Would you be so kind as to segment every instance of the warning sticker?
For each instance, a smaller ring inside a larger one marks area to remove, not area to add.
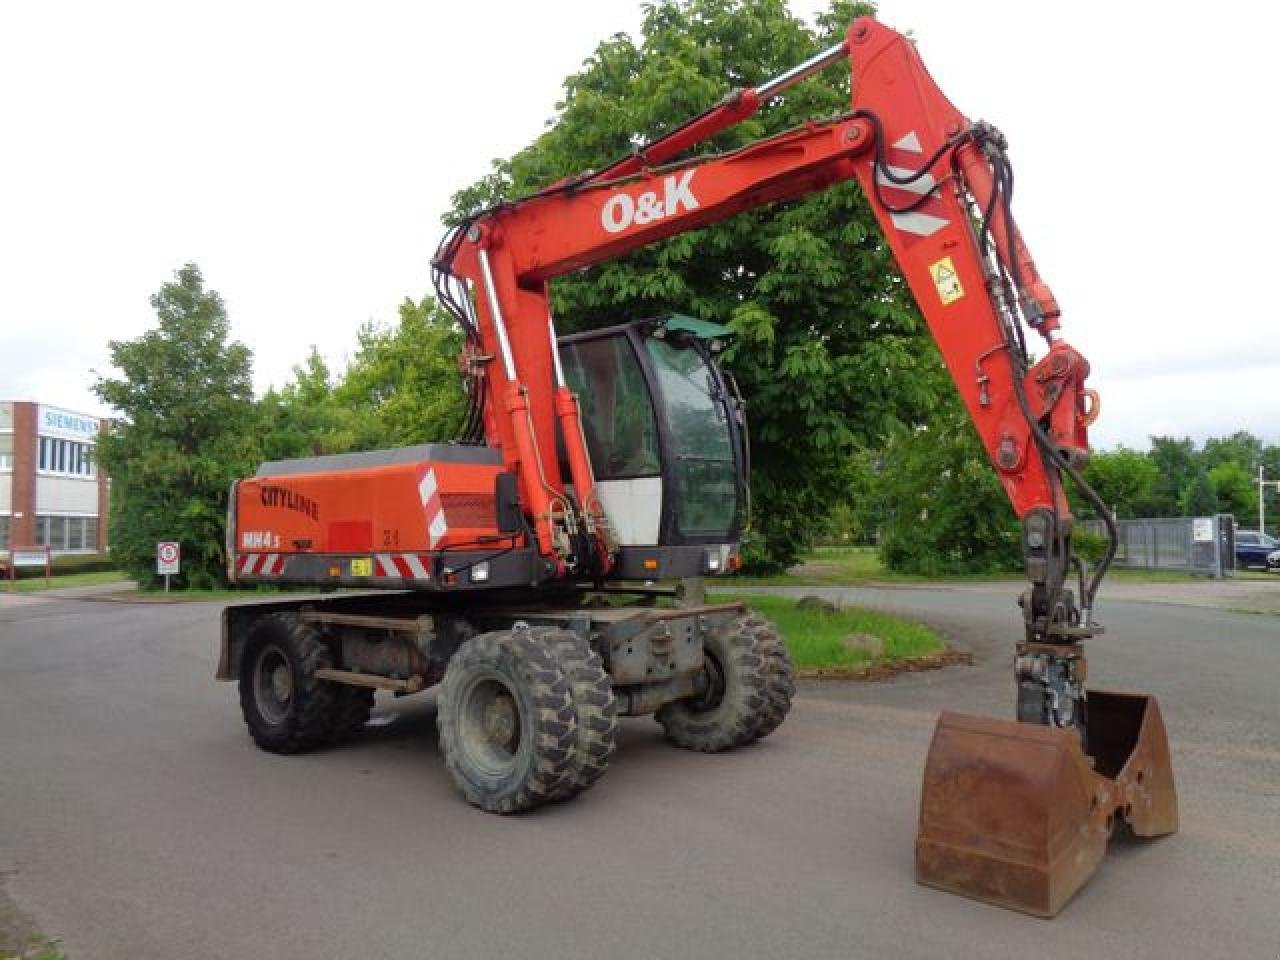
[[[373,572],[371,557],[355,557],[350,560],[350,575],[354,577],[371,577]]]
[[[929,266],[930,273],[940,298],[943,305],[948,305],[964,296],[964,292],[953,262],[950,257],[946,257]]]

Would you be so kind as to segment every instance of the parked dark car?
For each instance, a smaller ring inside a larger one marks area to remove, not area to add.
[[[1260,531],[1239,529],[1235,533],[1236,566],[1241,569],[1256,568],[1280,570],[1280,541]],[[1275,563],[1270,558],[1271,554],[1278,554]]]

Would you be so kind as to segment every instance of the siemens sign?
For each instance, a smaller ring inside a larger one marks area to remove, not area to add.
[[[57,408],[41,405],[38,411],[38,433],[43,436],[93,443],[97,439],[99,424],[97,419]]]

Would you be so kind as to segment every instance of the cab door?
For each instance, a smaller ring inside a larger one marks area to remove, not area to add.
[[[600,500],[621,546],[657,546],[660,542],[663,512],[663,476],[660,437],[655,418],[653,399],[627,327],[617,327],[587,335],[563,338],[559,349],[568,386],[577,395],[582,413],[582,425]]]

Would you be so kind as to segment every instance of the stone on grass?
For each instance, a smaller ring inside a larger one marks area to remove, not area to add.
[[[873,659],[882,657],[884,653],[884,642],[880,637],[867,633],[855,633],[847,636],[843,639],[843,643],[847,649],[866,652]]]
[[[798,610],[810,610],[825,613],[835,613],[839,611],[839,605],[834,602],[815,595],[806,595],[798,600],[796,604]]]

